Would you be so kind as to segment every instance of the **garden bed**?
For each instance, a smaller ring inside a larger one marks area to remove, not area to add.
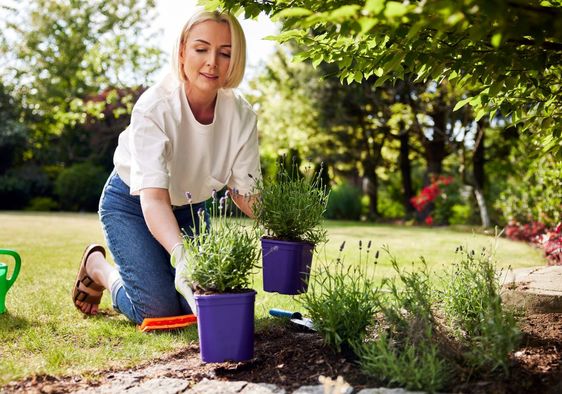
[[[193,345],[181,351],[158,360],[152,361],[127,371],[114,369],[95,372],[89,381],[77,376],[58,377],[39,376],[11,383],[2,388],[2,392],[70,392],[89,387],[97,387],[111,384],[127,375],[133,377],[139,382],[159,377],[172,377],[186,380],[193,385],[205,378],[220,380],[237,381],[241,380],[258,383],[270,383],[286,389],[288,393],[303,385],[317,385],[319,375],[334,377],[341,375],[353,386],[355,392],[366,387],[378,387],[385,384],[363,374],[355,363],[333,352],[323,345],[321,338],[315,333],[299,331],[287,326],[271,324],[256,333],[255,359],[246,363],[205,364],[200,361],[197,345]],[[557,393],[562,392],[562,312],[527,316],[520,321],[523,338],[521,346],[511,355],[510,377],[500,378],[494,376],[480,377],[467,384],[460,384],[447,388],[446,392],[483,393]]]

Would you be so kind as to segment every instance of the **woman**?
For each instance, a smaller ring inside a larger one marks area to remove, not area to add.
[[[104,248],[99,245],[89,245],[83,255],[73,294],[73,302],[84,314],[96,314],[103,290],[110,290],[114,308],[139,325],[144,318],[180,315],[195,312],[191,291],[182,278],[188,264],[181,241],[181,229],[199,228],[191,213],[199,210],[214,191],[226,186],[238,193],[232,193],[234,201],[243,212],[251,217],[251,199],[240,197],[253,192],[250,174],[260,176],[256,117],[249,104],[234,89],[242,81],[245,65],[245,37],[239,22],[229,13],[199,11],[184,25],[172,57],[173,72],[143,94],[134,106],[129,127],[121,133],[114,157],[115,168],[104,188],[100,202],[99,213],[106,241],[117,268],[106,262]]]

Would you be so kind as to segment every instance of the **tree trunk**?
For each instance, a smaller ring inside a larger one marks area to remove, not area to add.
[[[375,171],[370,171],[368,175],[365,176],[368,181],[367,188],[367,194],[369,197],[369,213],[370,219],[376,220],[379,216],[378,205],[378,177]]]
[[[409,156],[409,130],[404,130],[399,133],[400,148],[399,161],[402,181],[403,195],[403,203],[407,218],[411,217],[414,214],[415,210],[410,201],[414,195],[411,177],[411,164]]]
[[[433,130],[433,134],[431,139],[425,139],[424,143],[426,162],[427,160],[427,170],[430,183],[431,181],[432,175],[439,176],[442,172],[442,163],[444,159],[448,154],[447,149],[447,142],[448,137],[446,133],[447,123],[447,115],[442,105],[436,105],[436,109],[431,115],[434,123]]]
[[[479,123],[478,125],[479,132],[475,144],[472,163],[473,165],[473,173],[475,185],[475,189],[474,192],[480,213],[482,225],[484,227],[490,227],[491,224],[484,195],[485,177],[485,144],[484,146],[485,129]]]

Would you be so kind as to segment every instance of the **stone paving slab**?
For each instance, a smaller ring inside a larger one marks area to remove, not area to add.
[[[542,267],[515,269],[517,270],[509,270],[502,279],[502,300],[507,305],[518,307],[522,307],[527,314],[542,313],[558,313],[562,312],[562,266],[540,266]]]
[[[238,382],[231,382],[217,381],[205,379],[184,393],[189,394],[198,394],[202,393],[209,394],[232,394],[236,393],[251,394],[285,394],[285,390],[271,384],[257,384],[240,381]],[[348,385],[344,385],[330,384],[334,381],[329,381],[323,384],[302,386],[289,394],[350,394],[354,389]],[[357,394],[425,394],[418,391],[414,392],[405,390],[400,388],[371,388],[367,389],[363,389]]]

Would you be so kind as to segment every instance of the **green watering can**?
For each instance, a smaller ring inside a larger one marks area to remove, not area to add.
[[[18,253],[12,250],[0,249],[0,255],[8,255],[13,257],[15,261],[14,269],[10,278],[8,280],[8,265],[0,262],[0,315],[6,311],[5,301],[6,297],[8,291],[15,281],[19,273],[21,264],[21,259]]]

